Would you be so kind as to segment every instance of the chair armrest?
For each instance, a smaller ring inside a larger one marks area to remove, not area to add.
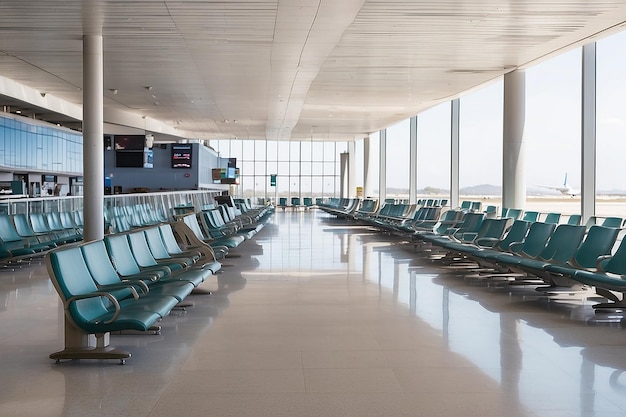
[[[482,247],[486,247],[493,248],[500,240],[496,238],[491,238],[486,237],[482,238],[479,238],[474,241],[475,245]]]
[[[596,260],[596,267],[599,272],[605,272],[604,267],[605,262],[612,258],[612,255],[604,255],[599,257]]]
[[[106,291],[110,291],[122,289],[129,289],[134,299],[139,299],[139,295],[135,287],[131,284],[127,284],[122,282],[122,283],[111,284],[103,285],[98,285],[98,289],[100,289]]]
[[[70,304],[78,300],[91,298],[98,297],[104,297],[108,299],[115,308],[115,312],[110,320],[104,322],[104,324],[109,324],[115,321],[121,312],[121,308],[118,301],[111,293],[98,291],[91,293],[78,295],[71,297],[65,302],[64,309],[68,311]]]

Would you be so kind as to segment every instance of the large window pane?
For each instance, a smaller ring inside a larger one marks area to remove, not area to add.
[[[580,189],[581,132],[581,50],[578,48],[530,68],[526,72],[526,117],[525,134],[527,154],[527,185],[529,193],[551,195],[568,198],[568,206],[572,201],[572,197],[562,195],[557,191],[545,186],[561,186],[566,175],[572,187]],[[533,209],[532,201],[527,201],[527,209]],[[579,207],[575,203],[571,208],[579,212]],[[579,196],[573,200],[579,200]]]
[[[626,63],[624,59],[626,55],[626,32],[622,32],[599,41],[597,45],[597,144],[596,189],[597,193],[596,204],[596,214],[602,216],[620,215],[619,211],[615,206],[613,196],[626,194],[626,185],[624,184],[622,170],[623,159],[626,154],[626,123],[623,103],[626,92]]]
[[[409,185],[409,166],[410,144],[410,119],[406,119],[393,125],[386,130],[387,138],[386,142],[387,146],[386,153],[387,157],[386,161],[387,171],[386,175],[387,195],[390,198],[395,198],[408,199]]]
[[[449,199],[450,173],[451,129],[451,102],[445,102],[419,114],[417,127],[418,145],[418,190],[420,196],[431,196]]]
[[[462,97],[460,101],[460,158],[459,162],[460,192],[461,196],[468,195],[491,196],[500,197],[501,193],[502,164],[503,98],[503,81],[499,81]]]

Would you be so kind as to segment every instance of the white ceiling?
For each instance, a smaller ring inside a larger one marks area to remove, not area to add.
[[[217,138],[352,140],[385,127],[511,71],[622,28],[626,19],[626,2],[619,0],[395,0],[285,0],[159,1],[143,0],[87,1],[65,0],[2,0],[0,10],[0,94],[35,103],[38,107],[80,118],[82,98],[82,34],[97,31],[101,21],[104,44],[104,87],[105,121],[192,138],[210,139]]]

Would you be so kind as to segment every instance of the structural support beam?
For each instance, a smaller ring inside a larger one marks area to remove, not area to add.
[[[519,69],[504,75],[503,144],[502,208],[509,208],[524,209],[526,200],[526,174],[524,130],[525,122],[525,73]]]
[[[372,171],[373,162],[371,158],[372,158],[372,154],[370,151],[371,140],[371,136],[368,136],[364,138],[363,147],[363,159],[364,157],[363,165],[364,169],[363,176],[364,181],[363,186],[363,197],[365,198],[373,196],[374,182]]]
[[[460,188],[459,183],[459,156],[460,134],[460,101],[458,98],[451,101],[451,161],[450,170],[451,168],[450,177],[450,207],[454,208],[460,206],[459,199]]]
[[[418,120],[416,115],[410,118],[410,146],[409,169],[409,203],[413,204],[417,203],[417,191],[418,185],[417,181],[418,177],[417,166],[418,152],[417,147],[418,143],[417,136],[417,124]]]
[[[346,151],[340,154],[340,198],[349,198],[349,189],[348,191],[349,183],[349,155]]]
[[[386,154],[387,146],[386,129],[380,130],[380,135],[379,139],[380,143],[379,152],[379,203],[382,207],[386,199],[386,187],[387,189],[386,180]]]
[[[596,43],[583,45],[582,54],[582,100],[581,153],[581,212],[583,224],[591,217],[595,215],[596,184],[596,66]]]
[[[101,34],[89,34],[83,36],[83,167],[84,189],[84,241],[103,239],[104,235],[103,199],[104,193],[104,154],[103,131],[103,39]]]
[[[348,147],[348,197],[357,197],[356,194],[356,145],[355,141],[351,141],[347,143]]]

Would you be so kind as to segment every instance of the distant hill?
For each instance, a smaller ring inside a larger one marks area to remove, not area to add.
[[[465,187],[460,189],[460,195],[502,195],[502,186],[496,186],[488,184],[482,184],[480,185]]]

